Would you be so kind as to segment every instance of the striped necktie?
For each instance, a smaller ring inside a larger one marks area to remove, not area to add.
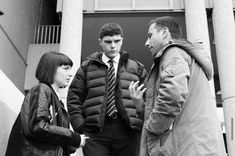
[[[108,93],[107,104],[106,113],[108,116],[112,116],[116,111],[117,113],[117,110],[115,104],[115,90],[116,82],[115,75],[115,71],[113,63],[113,60],[109,60],[108,62],[110,65],[108,72],[107,79],[108,77]]]

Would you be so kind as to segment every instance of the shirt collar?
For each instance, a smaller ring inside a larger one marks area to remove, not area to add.
[[[107,64],[109,63],[107,62],[111,59],[109,58],[103,53],[102,58],[103,62]],[[113,58],[113,62],[118,64],[120,59],[120,54],[119,52],[115,58]]]

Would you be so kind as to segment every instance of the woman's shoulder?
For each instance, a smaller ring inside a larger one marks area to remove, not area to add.
[[[33,92],[44,93],[51,94],[52,92],[52,88],[48,85],[44,83],[40,83],[31,88],[30,92],[33,93]]]

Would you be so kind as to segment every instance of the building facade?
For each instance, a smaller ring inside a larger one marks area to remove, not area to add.
[[[182,26],[183,37],[192,42],[202,41],[208,55],[212,58],[215,73],[214,78],[210,83],[212,93],[218,108],[218,114],[222,123],[222,129],[226,122],[228,149],[230,155],[235,155],[235,150],[230,147],[235,147],[233,136],[235,130],[234,126],[235,110],[235,68],[233,67],[235,60],[235,42],[233,38],[235,36],[234,13],[235,0],[133,0],[49,0],[10,0],[0,0],[0,11],[4,14],[0,16],[0,62],[1,80],[0,90],[1,92],[10,88],[10,92],[0,95],[1,106],[0,113],[5,115],[7,120],[0,120],[0,124],[6,125],[6,130],[0,133],[0,138],[4,138],[0,149],[0,153],[4,153],[5,147],[10,130],[21,104],[24,93],[37,83],[34,75],[37,63],[42,54],[48,51],[59,51],[66,54],[71,57],[74,63],[73,72],[74,74],[81,62],[81,58],[85,58],[90,54],[100,49],[98,42],[98,37],[99,29],[104,23],[111,22],[116,22],[120,24],[124,31],[124,38],[123,49],[129,52],[132,59],[137,59],[144,63],[147,69],[150,69],[152,58],[144,44],[147,37],[148,22],[152,19],[162,16],[174,16]],[[8,99],[12,94],[16,95],[17,102]],[[64,99],[66,99],[66,88],[62,94]],[[223,111],[225,111],[225,121]]]

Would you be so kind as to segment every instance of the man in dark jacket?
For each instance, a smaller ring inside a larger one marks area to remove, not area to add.
[[[84,133],[91,138],[83,149],[84,156],[133,156],[137,155],[139,147],[139,135],[143,125],[143,112],[144,102],[142,98],[143,93],[145,90],[143,85],[146,80],[147,73],[142,64],[136,61],[130,60],[127,52],[121,50],[123,38],[123,33],[121,27],[115,23],[108,23],[101,28],[99,38],[100,45],[104,51],[94,53],[88,57],[82,64],[80,68],[77,72],[69,88],[68,95],[67,104],[72,126],[76,132]],[[129,88],[130,84],[138,89],[141,96],[136,96],[130,95]]]

